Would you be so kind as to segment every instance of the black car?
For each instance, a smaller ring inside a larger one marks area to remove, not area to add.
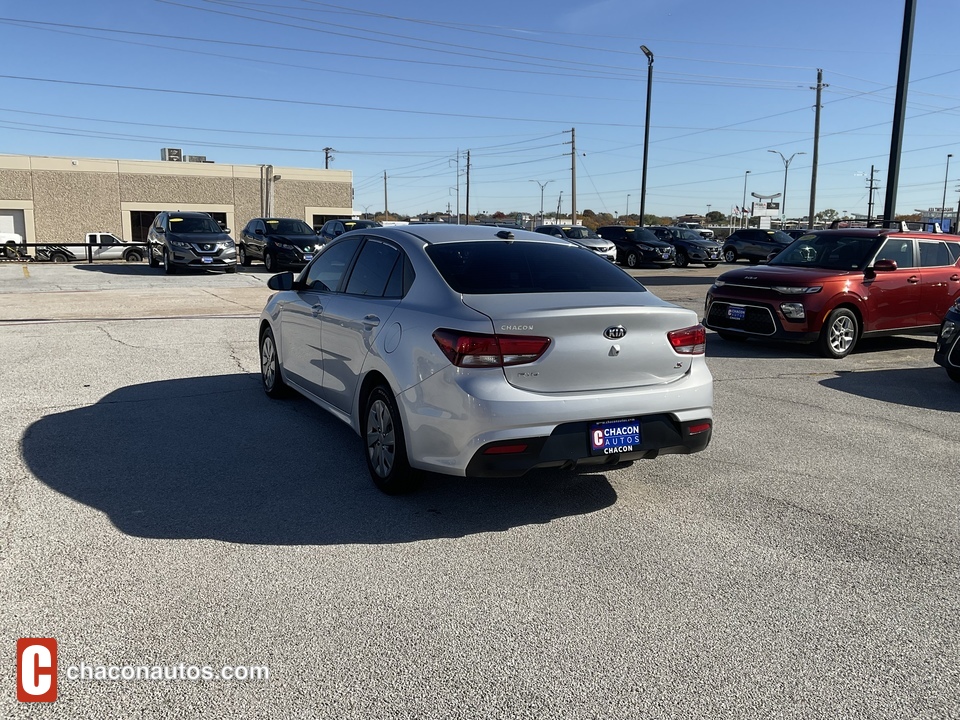
[[[294,218],[254,218],[245,227],[241,233],[238,243],[238,262],[244,266],[249,266],[254,259],[262,259],[268,272],[272,272],[283,266],[303,266],[313,258],[313,254],[323,245],[316,232],[304,221]]]
[[[322,243],[326,243],[344,233],[352,230],[377,227],[382,227],[381,223],[373,220],[342,218],[327,221],[318,232]]]
[[[183,268],[220,270],[229,273],[235,273],[237,269],[236,248],[229,229],[222,227],[209,213],[192,211],[165,211],[158,214],[149,228],[147,236],[147,257],[150,268],[162,265],[166,274],[172,274]]]
[[[612,241],[616,245],[617,251],[617,262],[632,268],[644,264],[652,264],[663,267],[674,265],[676,252],[672,245],[657,238],[649,229],[631,226],[612,225],[599,227],[596,232],[604,239]]]
[[[783,231],[792,238],[797,239],[812,232],[810,229],[788,229]]]
[[[960,382],[960,299],[958,299],[947,312],[942,322],[937,340],[934,361],[945,368],[949,377],[956,382]]]
[[[753,265],[767,260],[771,253],[778,253],[793,242],[794,238],[783,232],[778,230],[754,228],[746,228],[735,231],[723,243],[723,260],[728,263],[734,263],[741,259],[746,259]]]
[[[676,251],[675,265],[679,267],[685,267],[691,263],[701,263],[708,268],[716,267],[721,260],[722,248],[715,240],[705,238],[699,233],[694,230],[677,226],[658,226],[648,228],[657,238],[673,245]]]

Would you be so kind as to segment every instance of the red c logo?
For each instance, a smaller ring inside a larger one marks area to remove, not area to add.
[[[54,702],[57,697],[57,640],[50,638],[22,638],[17,640],[17,699],[21,702]]]

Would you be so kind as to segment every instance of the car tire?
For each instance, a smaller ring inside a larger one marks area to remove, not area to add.
[[[723,250],[723,258],[726,263],[736,263],[738,259],[738,255],[736,251],[732,248],[728,248]]]
[[[162,262],[165,274],[170,275],[175,274],[177,269],[170,257],[169,252],[166,248],[163,251],[163,258]]]
[[[703,263],[706,268],[713,268],[715,267],[719,264],[715,262],[711,262],[707,263]]]
[[[137,250],[129,250],[124,256],[124,260],[127,262],[135,263],[134,262],[138,263],[143,261],[143,256],[141,252]]]
[[[237,249],[238,257],[238,263],[243,266],[246,267],[250,266],[251,260],[247,253],[246,246],[241,244]]]
[[[266,327],[260,336],[260,359],[262,388],[268,397],[279,398],[288,395],[288,388],[283,380],[277,350],[275,338],[270,327]]]
[[[147,254],[147,259],[149,267],[154,268],[158,268],[160,265],[159,261],[157,261],[154,255],[152,248],[148,247],[146,250]]]
[[[392,394],[386,386],[380,385],[374,387],[367,398],[361,428],[365,446],[365,457],[371,478],[376,486],[384,493],[393,495],[410,492],[418,486],[421,479],[421,473],[413,469],[409,464],[406,452],[404,435],[397,406]]]
[[[949,378],[955,382],[960,383],[960,369],[952,368],[946,368],[946,371]]]
[[[820,352],[824,357],[835,359],[841,359],[850,354],[858,341],[859,335],[859,324],[854,313],[845,308],[836,308],[830,313],[821,330],[818,343]]]
[[[69,257],[65,253],[61,252],[55,252],[50,255],[50,260],[55,263],[64,263],[69,262]]]
[[[265,250],[263,256],[264,265],[266,270],[271,273],[276,271],[277,267],[275,258],[272,252],[268,250]]]
[[[676,253],[674,262],[675,266],[683,268],[689,266],[689,259],[685,251],[679,250]]]
[[[626,264],[628,267],[633,268],[637,267],[640,263],[639,259],[639,255],[634,251],[628,251],[625,258]]]

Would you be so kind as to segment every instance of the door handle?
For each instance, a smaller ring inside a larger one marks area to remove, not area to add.
[[[363,318],[363,326],[375,327],[379,326],[381,321],[379,317],[371,314],[367,315]]]
[[[960,275],[955,274],[950,277],[950,280],[956,282],[956,281],[960,281]]]
[[[323,311],[323,305],[320,303],[311,306],[312,314],[314,317],[318,317]]]
[[[907,283],[915,284],[919,282],[919,278],[916,276],[912,276],[907,279]]]

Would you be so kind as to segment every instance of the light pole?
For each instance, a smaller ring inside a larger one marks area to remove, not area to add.
[[[710,208],[713,206],[711,204],[707,204],[707,213],[705,217],[705,221],[709,221],[709,218],[706,216],[709,216],[710,212]]]
[[[629,216],[630,212],[629,210],[630,206],[630,199],[631,195],[627,193],[627,200],[626,207],[625,218]]]
[[[553,181],[549,180],[541,183],[540,181],[536,180],[530,180],[532,182],[536,182],[540,186],[541,192],[540,219],[540,224],[543,225],[544,223],[544,190],[547,184]]]
[[[784,185],[781,203],[781,217],[782,217],[780,230],[783,230],[786,223],[786,207],[785,203],[787,187],[788,168],[793,159],[798,155],[807,154],[804,152],[798,152],[791,155],[789,159],[785,157],[780,151],[774,150],[768,150],[768,152],[778,154],[781,158],[784,164]]]
[[[747,220],[744,216],[745,216],[745,203],[747,187],[747,176],[752,172],[748,169],[745,173],[744,178],[743,195],[741,207],[741,227],[745,227]]]
[[[941,230],[944,223],[945,211],[945,204],[948,180],[949,172],[950,158],[952,158],[952,154],[947,154],[946,163],[946,168],[942,201],[941,204],[941,215],[940,222]]]
[[[642,166],[642,183],[641,190],[638,227],[644,227],[645,200],[647,181],[648,153],[652,87],[654,55],[645,45],[641,45],[640,49],[644,53],[648,60],[648,66],[647,87],[645,121],[644,130],[644,144]]]
[[[562,202],[562,197],[563,191],[561,190],[558,197],[558,204],[557,208],[556,219],[557,223],[561,223],[560,217]]]

